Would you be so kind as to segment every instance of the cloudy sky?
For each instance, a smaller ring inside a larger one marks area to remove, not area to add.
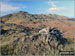
[[[31,0],[24,0],[26,1],[22,0],[21,1],[19,0],[20,1],[16,0],[12,1],[14,0],[5,0],[3,1],[4,0],[0,1],[0,7],[1,5],[0,13],[1,11],[0,16],[12,13],[20,11],[24,11],[28,12],[32,14],[56,14],[65,16],[70,17],[74,17],[74,0],[68,0],[64,1],[66,0],[62,0],[58,1],[60,0],[55,1],[55,0],[54,1],[48,0],[37,0],[39,1]]]

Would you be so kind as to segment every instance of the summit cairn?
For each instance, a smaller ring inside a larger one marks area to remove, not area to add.
[[[52,48],[55,49],[55,48],[58,49],[59,45],[62,45],[64,47],[67,41],[68,40],[61,35],[64,33],[60,32],[61,31],[56,28],[58,27],[48,27],[46,28],[45,28],[39,31],[40,35],[41,33],[43,37],[44,36],[45,41],[46,41],[52,50]],[[54,43],[56,43],[57,41],[57,43],[56,47],[53,43],[52,45],[52,42],[55,41]]]

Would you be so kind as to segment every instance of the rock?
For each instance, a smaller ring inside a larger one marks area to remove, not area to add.
[[[8,30],[1,29],[1,34],[4,34],[8,32]]]
[[[62,36],[62,32],[59,31],[61,30],[59,30],[55,27],[48,27],[46,28],[45,28],[39,31],[39,34],[44,34],[42,35],[44,39],[48,41],[47,42],[51,49],[52,48],[58,48],[60,46],[58,45],[63,45],[63,48],[68,41],[67,39]],[[55,45],[56,46],[52,45],[52,42],[57,44],[57,46]],[[45,37],[46,38],[44,38],[44,37]]]

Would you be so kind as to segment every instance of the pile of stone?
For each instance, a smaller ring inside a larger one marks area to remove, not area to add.
[[[64,47],[67,41],[68,42],[66,38],[63,37],[62,35],[64,33],[60,32],[60,30],[57,29],[56,27],[47,27],[47,28],[45,28],[39,31],[40,34],[42,34],[43,33],[43,36],[44,36],[45,40],[48,40],[46,41],[50,47],[50,48],[58,48],[59,45],[62,45]],[[57,42],[57,46],[55,47],[55,46],[52,46],[53,44],[51,42],[54,41],[56,39]],[[51,44],[52,44],[52,45]]]

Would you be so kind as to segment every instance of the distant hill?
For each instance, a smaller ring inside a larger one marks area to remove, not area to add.
[[[43,26],[55,26],[62,30],[63,29],[64,31],[66,31],[65,33],[67,34],[73,34],[72,32],[73,32],[74,28],[75,27],[74,24],[75,24],[75,19],[74,18],[69,18],[65,16],[56,15],[56,14],[31,14],[27,12],[24,12],[24,11],[19,11],[20,12],[12,13],[12,14],[10,14],[0,17],[0,18],[2,22],[5,22],[5,25],[6,23],[13,23],[18,25],[23,25],[23,26],[26,26],[31,28],[33,27],[33,28],[43,27]],[[68,32],[71,32],[71,33]],[[74,37],[72,36],[72,37]],[[72,32],[71,32],[72,31]],[[69,36],[70,37],[70,36]]]
[[[6,15],[1,17],[2,20],[7,20],[13,17],[18,18],[20,18],[25,19],[29,17],[31,20],[31,18],[36,19],[70,19],[67,17],[54,14],[29,14],[28,12],[20,11],[19,12]],[[6,18],[8,19],[3,19]]]

